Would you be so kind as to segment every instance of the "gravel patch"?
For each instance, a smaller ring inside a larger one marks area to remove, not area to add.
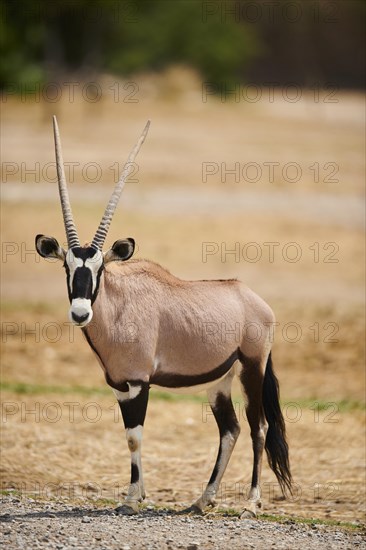
[[[277,549],[345,549],[365,548],[365,534],[317,524],[298,524],[289,519],[284,523],[277,523],[260,520],[240,519],[236,517],[225,517],[216,515],[198,516],[179,516],[172,511],[145,509],[137,516],[118,516],[113,509],[100,508],[81,505],[75,506],[62,503],[37,501],[30,498],[17,499],[11,496],[2,497],[0,524],[0,546],[9,549],[42,549],[71,550],[79,549],[146,550],[173,550],[177,549],[194,550],[221,549],[239,550],[255,548],[260,550]]]

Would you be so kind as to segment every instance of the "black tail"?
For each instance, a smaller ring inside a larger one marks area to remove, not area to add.
[[[290,470],[288,446],[286,439],[286,432],[284,419],[280,408],[279,397],[279,384],[273,370],[271,353],[268,358],[267,363],[263,386],[263,405],[265,414],[268,424],[268,430],[266,438],[265,447],[269,464],[276,476],[284,496],[288,491],[292,495],[292,478]]]

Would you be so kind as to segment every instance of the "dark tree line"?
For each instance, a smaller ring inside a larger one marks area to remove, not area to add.
[[[296,82],[301,85],[311,85],[315,82],[351,88],[364,88],[365,0],[189,0],[0,0],[0,86],[4,88],[13,85],[60,80],[70,74],[96,76],[102,72],[117,75],[126,75],[146,70],[161,70],[171,64],[182,63],[195,67],[206,81],[236,83]]]

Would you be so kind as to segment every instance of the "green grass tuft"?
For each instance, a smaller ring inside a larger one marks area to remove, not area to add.
[[[45,395],[51,393],[64,395],[66,394],[75,393],[86,396],[101,395],[111,395],[111,389],[106,386],[97,387],[71,386],[46,385],[17,382],[5,382],[0,383],[0,391],[7,391],[21,395]],[[343,412],[352,412],[358,410],[364,411],[366,406],[364,401],[351,400],[327,401],[315,398],[286,400],[281,401],[282,407],[292,403],[304,410],[312,410],[316,413],[323,412],[331,416]],[[185,401],[201,403],[207,403],[207,397],[205,393],[191,394],[169,392],[152,389],[149,396],[153,400],[174,402]],[[243,403],[242,399],[238,396],[233,395],[233,399],[234,405]]]
[[[111,389],[103,387],[99,388],[91,388],[80,386],[74,386],[66,387],[68,386],[48,385],[32,384],[17,382],[2,382],[0,385],[0,391],[8,391],[22,395],[35,395],[52,393],[61,394],[65,394],[76,393],[88,396],[96,394],[103,395],[111,395]]]
[[[334,520],[328,519],[307,518],[292,516],[292,517],[269,514],[260,514],[257,519],[279,523],[286,523],[290,522],[298,524],[315,525],[323,525],[327,527],[338,527],[346,529],[359,530],[363,529],[364,525],[360,524],[356,524],[351,522],[345,522]]]

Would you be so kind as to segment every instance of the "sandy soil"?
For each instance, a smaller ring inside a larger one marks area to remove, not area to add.
[[[314,103],[309,98],[300,104],[285,104],[279,100],[251,105],[203,101],[193,78],[184,94],[179,94],[167,79],[165,94],[147,79],[138,104],[116,104],[106,99],[99,105],[61,102],[56,105],[8,102],[3,118],[4,183],[2,195],[2,490],[16,489],[16,497],[6,497],[9,515],[6,525],[11,547],[19,547],[18,523],[31,530],[44,513],[47,502],[55,506],[55,515],[64,511],[60,504],[81,506],[76,518],[65,520],[65,530],[73,530],[83,515],[93,516],[95,505],[113,508],[122,499],[129,476],[129,456],[113,397],[107,391],[101,371],[80,333],[72,332],[67,324],[67,297],[63,269],[34,255],[34,234],[45,233],[64,240],[56,186],[41,174],[47,163],[54,161],[49,114],[56,109],[61,127],[65,160],[81,163],[75,169],[75,185],[72,187],[73,207],[82,240],[91,239],[113,183],[113,162],[122,162],[148,116],[153,119],[151,133],[139,158],[138,183],[125,187],[124,199],[112,225],[108,243],[131,234],[138,244],[138,256],[153,258],[184,279],[239,277],[271,304],[279,322],[274,350],[275,365],[281,382],[282,406],[290,439],[291,463],[298,491],[291,501],[282,501],[273,475],[266,464],[263,471],[263,512],[286,517],[318,518],[324,521],[364,522],[364,256],[363,226],[363,97],[345,93],[337,104]],[[171,511],[192,503],[209,477],[217,447],[217,432],[204,400],[163,400],[158,393],[151,399],[145,431],[143,458],[149,506],[167,506]],[[234,388],[236,407],[244,429],[225,476],[218,502],[220,509],[241,511],[251,469],[251,446],[237,386]],[[264,171],[265,162],[279,162],[281,169],[288,163],[297,162],[303,171],[296,185],[278,175],[272,182],[264,177],[257,182],[223,180],[222,164],[257,162]],[[100,162],[102,181],[92,184],[84,179],[82,170],[88,162]],[[358,539],[314,540],[317,547],[351,547]],[[22,501],[20,515],[9,528],[8,519],[14,515],[13,498],[33,496],[34,502]],[[337,163],[339,182],[328,183],[326,163]],[[217,163],[219,172],[203,181],[204,163]],[[293,242],[302,256],[294,263],[285,252]],[[249,242],[262,252],[257,262],[246,253]],[[219,513],[224,538],[220,547],[233,543]],[[285,329],[289,322],[301,328],[298,339]],[[183,546],[192,543],[177,524],[177,531]],[[59,547],[78,546],[86,530],[72,544],[62,539]],[[266,243],[276,243],[275,256],[271,260]],[[311,528],[299,534],[309,547]],[[319,181],[315,181],[313,163],[322,167]],[[207,243],[214,243],[215,253],[207,255]],[[211,547],[204,537],[198,541],[203,549]],[[261,542],[253,538],[251,544],[261,549]],[[250,534],[251,526],[236,527]],[[87,539],[92,548],[103,544]],[[36,175],[21,173],[35,167]],[[71,403],[75,416],[70,418]]]

